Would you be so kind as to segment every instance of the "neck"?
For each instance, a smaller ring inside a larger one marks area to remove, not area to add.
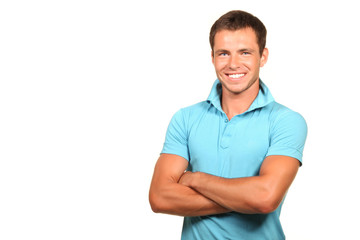
[[[227,116],[230,121],[234,116],[235,116],[243,113],[248,110],[251,105],[256,98],[258,94],[259,90],[259,83],[256,83],[248,89],[243,92],[239,93],[232,93],[228,91],[223,87],[222,91],[221,104],[223,110]]]

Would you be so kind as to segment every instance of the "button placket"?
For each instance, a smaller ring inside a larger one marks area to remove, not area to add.
[[[233,127],[230,121],[226,120],[225,121],[225,126],[221,140],[220,146],[224,149],[229,147],[230,143],[230,140],[232,136],[232,129]]]

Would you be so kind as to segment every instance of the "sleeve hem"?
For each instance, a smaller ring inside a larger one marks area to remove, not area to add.
[[[176,153],[172,151],[168,151],[164,150],[159,153],[161,154],[170,154],[177,155],[183,158],[189,162],[188,154],[180,153],[178,152]]]
[[[266,157],[268,156],[275,155],[288,156],[294,158],[298,160],[300,164],[301,167],[302,165],[302,160],[303,154],[296,149],[295,149],[288,147],[280,147],[282,148],[278,148],[269,150],[267,154],[266,153]]]

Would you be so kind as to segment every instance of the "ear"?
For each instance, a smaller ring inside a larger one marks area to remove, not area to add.
[[[214,54],[212,50],[211,53],[212,62],[214,65]]]
[[[260,61],[260,67],[263,67],[266,63],[268,59],[269,52],[267,48],[264,48]]]

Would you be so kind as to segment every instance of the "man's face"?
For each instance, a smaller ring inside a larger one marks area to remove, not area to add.
[[[265,48],[261,57],[260,55],[255,32],[250,27],[238,30],[233,31],[227,30],[222,30],[216,33],[214,40],[214,45],[212,55],[212,61],[214,65],[217,76],[223,87],[223,94],[227,94],[225,92],[232,94],[239,94],[244,92],[251,87],[259,80],[259,75],[260,67],[264,66],[267,60],[268,50]]]

